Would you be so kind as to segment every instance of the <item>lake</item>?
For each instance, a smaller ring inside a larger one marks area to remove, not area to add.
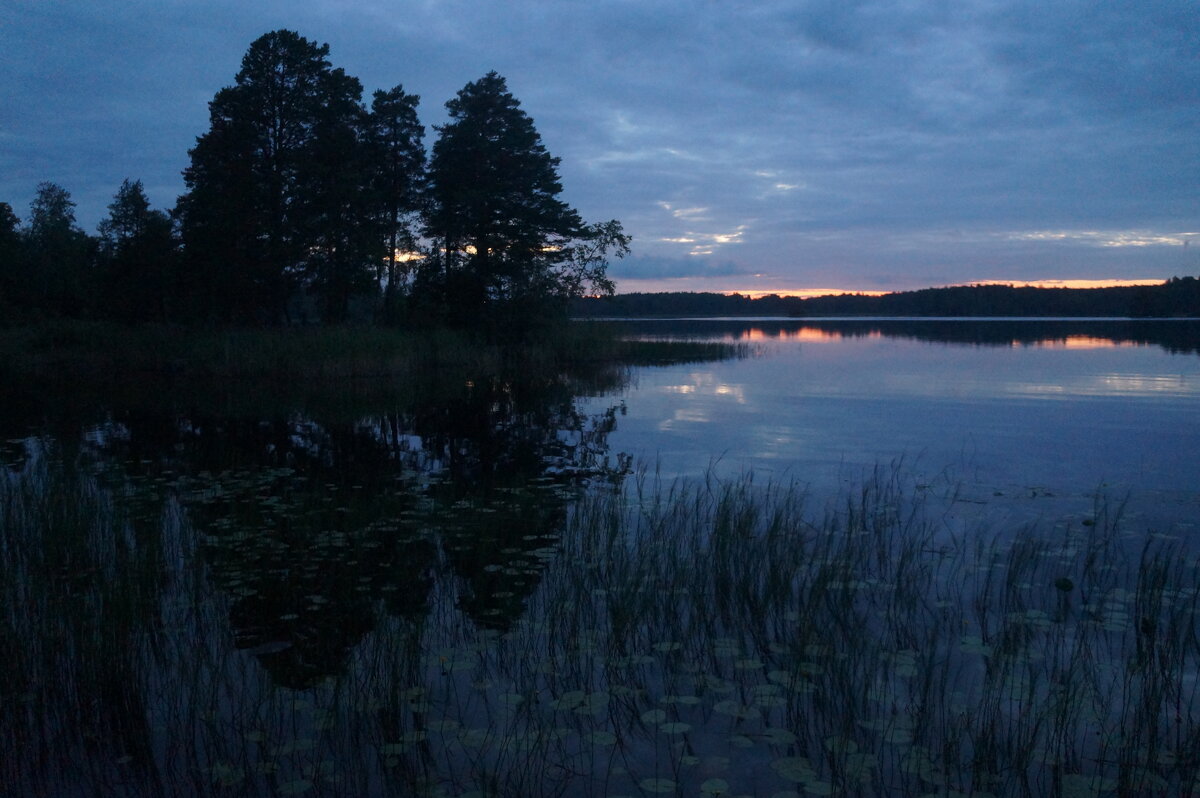
[[[1090,499],[1097,491],[1136,496],[1143,508],[1160,510],[1167,520],[1188,523],[1200,519],[1200,370],[1193,322],[1161,322],[961,320],[853,320],[849,321],[727,320],[626,322],[637,336],[733,341],[749,344],[755,355],[744,359],[643,371],[624,393],[625,411],[609,445],[655,464],[665,475],[699,475],[711,467],[724,475],[752,469],[761,475],[802,482],[825,493],[870,468],[900,461],[919,478],[951,483],[975,499],[1027,514],[1048,512],[1046,497]]]
[[[649,340],[706,340],[742,344],[741,357],[631,367],[298,385],[216,382],[58,383],[0,388],[0,762],[0,787],[31,795],[764,795],[1115,795],[1200,793],[1200,566],[1192,540],[1200,509],[1200,333],[1196,321],[724,320],[622,322],[626,334]]]

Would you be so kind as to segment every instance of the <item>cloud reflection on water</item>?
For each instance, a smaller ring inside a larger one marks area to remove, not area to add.
[[[755,355],[744,360],[643,371],[625,398],[629,411],[614,435],[613,447],[658,464],[665,474],[695,474],[717,457],[724,470],[762,469],[828,485],[842,468],[867,468],[899,458],[919,458],[933,473],[949,467],[979,483],[998,487],[1044,485],[1079,495],[1104,482],[1151,489],[1193,490],[1200,473],[1193,461],[1200,446],[1200,362],[1193,354],[1195,343],[1180,327],[1094,322],[958,322],[859,320],[824,324],[778,320],[706,320],[638,325],[636,333],[756,342]]]

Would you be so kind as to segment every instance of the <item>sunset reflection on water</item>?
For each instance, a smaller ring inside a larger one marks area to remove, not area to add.
[[[850,338],[865,340],[878,340],[886,337],[882,329],[848,332],[842,330],[816,326],[804,326],[790,329],[785,327],[770,329],[750,327],[729,336],[732,340],[754,343],[780,341],[808,343],[835,342]],[[1034,341],[1013,338],[1008,344],[1013,347],[1027,346],[1072,349],[1100,349],[1145,346],[1142,342],[1124,340],[1088,335],[1068,335],[1064,336],[1050,336]]]
[[[1037,342],[1032,345],[1041,347],[1074,349],[1098,349],[1135,347],[1146,345],[1141,343],[1133,341],[1116,340],[1108,338],[1081,335],[1079,336],[1069,336],[1064,339],[1056,339],[1052,338]],[[1014,341],[1014,346],[1022,345],[1022,342]]]
[[[835,485],[845,469],[869,468],[898,459],[918,460],[933,473],[955,473],[977,487],[981,496],[1020,494],[1031,489],[1081,497],[1101,483],[1149,492],[1193,491],[1198,474],[1193,453],[1199,449],[1200,329],[1191,321],[946,319],[724,319],[647,321],[629,325],[631,333],[652,338],[719,340],[747,344],[747,357],[713,363],[680,365],[645,371],[622,393],[626,412],[610,440],[615,449],[655,463],[663,475],[696,475],[719,457],[721,468],[737,474],[742,468],[796,476],[811,485]]]
[[[619,320],[631,337],[651,340],[663,338],[713,340],[767,347],[795,343],[827,344],[850,341],[878,342],[884,339],[915,340],[938,344],[1012,348],[1091,350],[1159,346],[1173,353],[1200,353],[1200,320],[957,318],[858,318],[794,319],[782,318],[747,318]]]

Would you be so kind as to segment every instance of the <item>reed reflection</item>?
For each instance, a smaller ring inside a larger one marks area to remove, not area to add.
[[[178,501],[196,532],[210,583],[223,596],[234,645],[253,654],[279,686],[305,689],[341,672],[352,650],[386,617],[418,627],[430,609],[432,587],[439,574],[452,576],[458,609],[476,626],[505,630],[522,614],[525,601],[540,581],[544,563],[538,552],[553,543],[579,484],[599,480],[620,481],[629,467],[625,459],[609,456],[607,438],[617,424],[619,406],[588,413],[577,407],[578,394],[617,387],[625,376],[618,371],[584,383],[564,375],[493,376],[418,387],[398,404],[361,405],[361,394],[339,409],[333,387],[322,415],[270,403],[229,415],[208,404],[188,411],[155,403],[113,407],[70,436],[79,416],[42,424],[38,437],[14,440],[6,460],[15,469],[26,467],[34,440],[56,459],[84,460],[129,510],[135,540],[160,538],[164,501]]]

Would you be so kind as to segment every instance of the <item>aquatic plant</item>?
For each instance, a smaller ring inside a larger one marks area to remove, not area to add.
[[[577,485],[548,478],[477,495],[447,496],[417,479],[398,486],[394,517],[371,516],[322,485],[278,487],[280,475],[234,475],[153,487],[96,478],[50,457],[35,457],[0,483],[0,631],[8,656],[1,667],[0,778],[24,795],[105,794],[738,795],[1091,795],[1184,794],[1197,789],[1200,755],[1199,562],[1183,541],[1127,523],[1121,503],[1100,498],[1090,515],[1027,528],[959,530],[945,523],[947,507],[897,469],[879,468],[833,499],[817,502],[795,484],[763,483],[755,477],[662,482],[644,468],[624,482]],[[283,624],[307,636],[333,633],[317,622],[332,604],[354,608],[372,621],[341,647],[337,668],[290,687],[277,665],[300,641],[263,636],[239,649],[230,620],[269,584]]]

